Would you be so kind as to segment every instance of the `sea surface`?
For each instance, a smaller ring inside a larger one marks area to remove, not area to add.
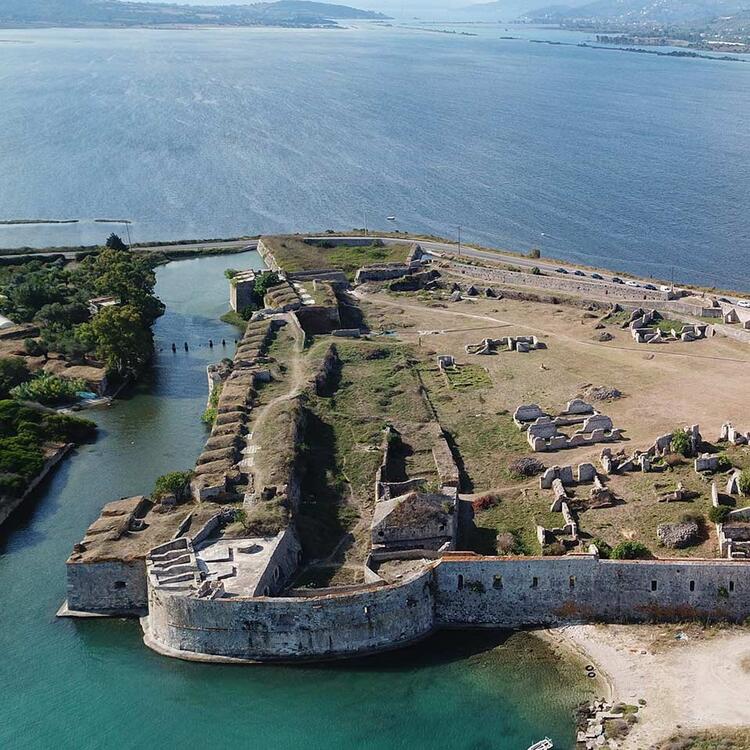
[[[750,62],[676,58],[536,43],[532,39],[573,43],[592,39],[587,34],[493,24],[452,25],[413,21],[388,27],[365,23],[345,30],[210,29],[187,31],[141,30],[0,30],[0,219],[79,219],[72,225],[0,226],[0,247],[97,243],[112,229],[139,241],[362,227],[401,229],[456,237],[460,225],[463,239],[522,252],[537,247],[543,254],[663,278],[750,290]],[[130,226],[95,223],[95,219],[131,220]]]
[[[153,376],[109,409],[87,411],[100,425],[99,439],[70,456],[33,499],[0,530],[0,749],[74,750],[221,747],[267,750],[525,750],[531,742],[549,734],[560,750],[573,747],[572,707],[587,695],[582,670],[555,659],[532,635],[455,631],[443,633],[413,648],[359,661],[312,666],[230,666],[187,663],[160,656],[145,648],[137,620],[58,620],[54,614],[65,597],[65,559],[105,502],[129,494],[149,492],[156,477],[169,470],[191,468],[207,435],[199,420],[207,398],[206,363],[232,354],[237,330],[217,320],[227,307],[226,267],[260,267],[256,253],[173,262],[158,270],[157,292],[168,308],[156,325],[157,353]]]

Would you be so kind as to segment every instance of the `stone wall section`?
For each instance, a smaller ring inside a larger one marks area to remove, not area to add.
[[[464,627],[468,625],[503,627],[544,626],[578,622],[600,622],[678,621],[700,619],[742,621],[750,615],[750,565],[738,561],[700,560],[615,561],[598,559],[593,555],[572,555],[559,558],[474,558],[456,553],[447,557],[435,568],[436,622],[438,626]]]
[[[434,627],[434,602],[431,584],[432,570],[428,568],[401,583],[387,586],[362,587],[358,592],[310,598],[233,598],[203,599],[193,596],[186,597],[155,590],[150,592],[149,615],[144,621],[145,642],[155,650],[189,658],[200,654],[254,661],[340,658],[390,649],[409,644],[431,633]]]

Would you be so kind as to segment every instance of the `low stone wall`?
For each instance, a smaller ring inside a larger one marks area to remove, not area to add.
[[[142,614],[149,604],[144,560],[132,561],[106,561],[95,563],[67,563],[67,606],[69,610],[74,611],[101,613],[113,615],[129,616]]]
[[[450,272],[473,278],[496,283],[528,287],[563,293],[582,295],[601,298],[631,300],[650,300],[667,301],[669,293],[658,290],[648,290],[642,287],[636,288],[625,285],[597,283],[577,276],[563,275],[540,275],[464,264],[451,260],[443,259],[448,265]]]
[[[359,655],[403,646],[429,634],[434,629],[434,603],[431,585],[432,571],[428,569],[402,583],[371,588],[364,587],[357,592],[311,598],[232,598],[204,599],[193,596],[186,597],[152,589],[149,598],[149,616],[143,620],[145,642],[157,651],[186,658],[214,657],[255,661],[276,660],[325,659]]]
[[[502,627],[545,626],[573,622],[621,622],[690,620],[699,619],[742,621],[750,615],[750,565],[738,561],[706,560],[611,561],[598,559],[592,555],[577,555],[558,558],[487,558],[466,556],[445,558],[435,569],[436,621],[437,626],[485,626]]]

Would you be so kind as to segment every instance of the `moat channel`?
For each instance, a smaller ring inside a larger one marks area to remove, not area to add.
[[[0,711],[0,748],[92,748],[195,747],[211,743],[278,750],[352,748],[364,750],[422,749],[481,750],[524,750],[534,740],[548,734],[564,750],[573,746],[572,707],[587,694],[580,670],[559,661],[532,635],[465,631],[444,632],[412,649],[358,661],[302,667],[271,666],[239,667],[187,663],[159,656],[143,646],[137,620],[60,620],[54,615],[65,595],[65,558],[106,500],[150,490],[156,477],[166,471],[191,467],[206,437],[199,418],[206,401],[206,363],[232,354],[236,330],[218,320],[227,307],[226,268],[260,267],[255,253],[177,261],[158,269],[157,293],[168,307],[156,326],[157,354],[152,376],[109,409],[89,413],[101,425],[97,443],[80,448],[2,530],[0,538],[0,634],[3,699]]]

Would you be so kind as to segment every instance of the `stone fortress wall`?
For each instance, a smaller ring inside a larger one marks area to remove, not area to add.
[[[432,570],[428,568],[402,583],[385,586],[364,586],[354,592],[313,597],[279,597],[206,599],[182,596],[155,589],[150,591],[149,616],[144,621],[145,643],[159,652],[189,658],[201,659],[201,654],[211,657],[249,661],[315,659],[350,657],[404,646],[431,633],[435,627],[432,585]]]
[[[164,654],[199,660],[287,661],[352,657],[408,645],[440,628],[477,627],[512,628],[586,622],[676,621],[694,619],[742,621],[750,615],[750,564],[742,561],[696,560],[600,561],[595,554],[571,555],[559,558],[495,558],[458,552],[445,554],[442,559],[402,582],[385,586],[367,585],[340,593],[307,597],[205,598],[172,594],[160,589],[150,590],[148,618],[143,619],[146,644]]]

